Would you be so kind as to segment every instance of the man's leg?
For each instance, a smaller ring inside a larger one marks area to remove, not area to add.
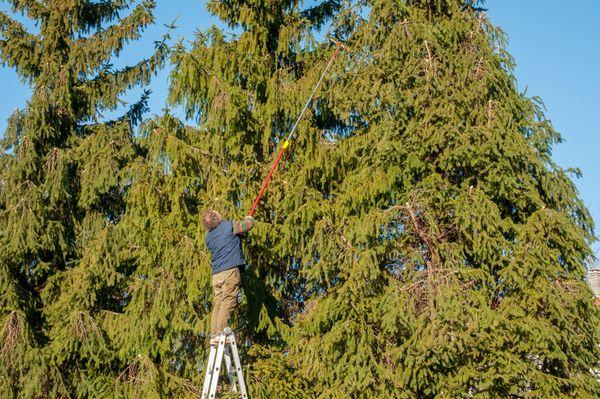
[[[231,312],[236,305],[240,286],[240,271],[237,267],[226,271],[222,273],[226,273],[222,287],[222,300],[218,316],[217,327],[221,332],[228,324]]]
[[[222,332],[218,327],[218,322],[221,306],[223,299],[223,278],[222,273],[218,273],[212,276],[212,281],[214,297],[213,302],[213,309],[211,317],[211,336],[214,337]]]

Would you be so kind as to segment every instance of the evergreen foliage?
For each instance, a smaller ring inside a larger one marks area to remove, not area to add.
[[[128,300],[123,282],[127,264],[120,259],[118,225],[125,209],[123,197],[129,183],[122,170],[137,154],[133,131],[146,107],[147,92],[119,119],[105,122],[100,112],[116,109],[121,103],[119,96],[132,87],[148,84],[152,75],[164,64],[168,48],[159,42],[153,55],[133,66],[115,70],[109,63],[153,21],[154,2],[106,1],[10,0],[13,13],[0,12],[0,58],[3,64],[13,68],[34,92],[26,107],[11,116],[2,143],[0,190],[0,395],[4,398],[21,397],[104,397],[112,391],[122,364],[105,322],[107,315],[122,310]],[[12,14],[26,17],[40,31],[32,34]],[[119,17],[133,6],[126,17]]]
[[[245,216],[273,157],[321,73],[334,48],[321,34],[325,28],[347,45],[299,128],[290,159],[274,178],[256,216],[258,223],[244,243],[247,261],[242,304],[232,324],[242,348],[252,398],[594,398],[600,396],[600,384],[591,372],[599,363],[599,315],[585,281],[585,263],[593,236],[593,223],[568,174],[551,160],[551,149],[562,139],[544,115],[541,102],[518,91],[504,37],[473,0],[323,0],[304,5],[296,0],[209,0],[206,6],[237,34],[228,34],[216,26],[198,34],[190,49],[179,43],[173,50],[170,101],[199,122],[197,127],[187,126],[169,113],[143,122],[141,134],[133,139],[132,122],[138,121],[143,102],[121,121],[94,124],[100,110],[116,107],[118,94],[135,83],[145,83],[162,61],[164,46],[152,58],[131,69],[110,73],[103,64],[151,20],[152,3],[144,2],[113,29],[100,29],[129,2],[12,1],[13,6],[41,23],[40,35],[29,35],[17,22],[2,14],[2,56],[36,91],[26,110],[13,114],[5,138],[0,191],[1,376],[3,397],[197,397],[202,382],[211,307],[210,263],[198,217],[203,209],[214,208],[230,219]]]
[[[211,1],[208,8],[242,33],[230,38],[215,28],[199,35],[192,50],[177,49],[170,99],[198,119],[201,150],[205,152],[199,205],[216,208],[233,218],[246,212],[282,136],[288,131],[330,53],[326,40],[321,45],[309,34],[328,20],[311,20],[306,16],[330,16],[319,11],[335,11],[332,31],[346,39],[346,51],[300,128],[301,134],[292,162],[274,181],[258,215],[258,230],[245,245],[251,266],[245,304],[235,328],[250,338],[251,390],[256,397],[441,397],[597,397],[600,387],[590,370],[598,365],[598,315],[585,282],[585,261],[593,235],[593,223],[566,171],[551,161],[551,147],[562,139],[544,116],[541,102],[518,91],[512,71],[514,62],[505,49],[504,34],[490,23],[475,2],[438,0],[404,1],[327,2],[301,14],[292,2]]]

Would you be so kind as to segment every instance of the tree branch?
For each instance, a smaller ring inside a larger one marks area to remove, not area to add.
[[[30,34],[22,24],[11,18],[5,12],[0,12],[0,37],[5,38],[0,41],[0,61],[16,69],[22,75],[32,80],[39,72],[39,56],[40,52],[38,39],[34,35]]]
[[[108,29],[100,31],[88,38],[83,38],[79,39],[72,45],[70,57],[72,65],[74,65],[76,73],[91,73],[113,56],[118,56],[125,45],[131,41],[139,39],[144,28],[154,21],[152,13],[153,6],[144,3],[137,6],[130,15],[121,20],[119,24],[111,26]]]

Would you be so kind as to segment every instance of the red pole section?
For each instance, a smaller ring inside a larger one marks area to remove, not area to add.
[[[253,216],[260,201],[272,177],[280,162],[285,151],[289,144],[289,141],[286,140],[283,145],[278,154],[276,159],[271,168],[255,200],[249,213],[250,216]]]
[[[292,129],[285,140],[265,180],[262,185],[249,213],[250,216],[253,216],[264,193],[282,158],[284,153],[288,147],[295,131],[309,106],[318,88],[332,65],[342,46],[341,42],[332,40],[336,43],[336,48],[324,71],[319,80],[316,84],[309,98],[301,112]]]

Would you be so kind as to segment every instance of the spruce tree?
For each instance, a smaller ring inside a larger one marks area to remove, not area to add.
[[[178,49],[170,99],[199,120],[195,150],[186,144],[179,154],[196,154],[202,172],[196,181],[189,172],[185,195],[194,192],[197,208],[215,207],[229,217],[240,217],[246,212],[280,140],[290,128],[331,50],[325,41],[316,43],[303,33],[328,21],[295,16],[322,16],[337,10],[332,31],[346,40],[346,51],[301,125],[294,156],[272,183],[257,215],[259,228],[245,243],[250,269],[246,274],[245,304],[233,327],[253,344],[248,353],[250,389],[255,397],[389,398],[598,397],[600,387],[590,370],[598,366],[598,314],[585,281],[585,262],[593,236],[593,223],[572,182],[570,172],[552,162],[551,149],[562,140],[543,113],[541,102],[518,91],[513,72],[514,62],[506,50],[504,34],[488,20],[478,2],[457,0],[370,1],[347,3],[327,2],[300,15],[292,2],[210,1],[208,7],[241,34],[230,38],[217,28],[199,35],[192,50]],[[208,259],[202,260],[205,309],[200,313],[205,325],[209,309],[209,266]],[[175,176],[173,161],[180,155],[153,156]]]
[[[471,2],[445,1],[369,2],[369,16],[354,31],[349,41],[351,56],[339,76],[338,89],[330,91],[333,115],[340,115],[353,133],[344,135],[313,169],[321,181],[336,182],[334,189],[318,207],[324,218],[314,222],[313,244],[308,253],[328,254],[327,261],[306,271],[320,291],[296,322],[292,343],[298,368],[323,397],[597,397],[600,386],[589,370],[598,365],[598,315],[585,282],[585,261],[593,235],[593,223],[567,173],[551,160],[551,148],[562,139],[543,115],[541,103],[518,92],[513,74],[513,61],[505,49],[504,35]]]
[[[130,354],[130,368],[140,380],[157,382],[151,386],[136,383],[136,378],[125,378],[124,390],[151,395],[183,396],[194,393],[202,384],[202,372],[208,353],[208,333],[212,298],[210,257],[206,251],[199,216],[203,209],[215,208],[228,218],[241,218],[247,213],[278,141],[283,137],[321,72],[330,49],[318,43],[313,35],[339,8],[338,1],[325,1],[312,7],[301,7],[294,1],[267,1],[261,3],[210,1],[207,8],[240,34],[231,35],[216,26],[199,33],[189,50],[183,43],[174,48],[170,102],[182,106],[189,117],[197,119],[198,127],[187,126],[168,113],[145,123],[139,144],[145,155],[130,167],[132,183],[126,198],[127,209],[119,226],[127,235],[123,245],[131,250],[129,255],[137,277],[129,280],[130,301],[124,315],[115,316],[115,322],[127,327],[118,333],[125,352]],[[249,368],[249,389],[255,397],[281,397],[287,393],[304,398],[300,379],[291,374],[294,370],[283,362],[286,335],[298,310],[298,266],[291,266],[295,249],[286,244],[282,247],[271,229],[286,218],[264,218],[260,221],[246,244],[249,267],[244,274],[245,293],[241,308],[232,324],[245,353],[245,363]],[[134,356],[138,353],[146,354],[143,360]]]
[[[128,299],[122,281],[129,265],[120,260],[118,226],[125,209],[123,197],[129,183],[122,171],[137,153],[133,129],[146,107],[147,92],[118,119],[106,121],[100,113],[115,110],[122,102],[118,97],[130,88],[148,84],[153,73],[163,65],[167,50],[164,43],[158,43],[154,55],[132,66],[116,69],[110,63],[153,22],[154,2],[106,1],[10,0],[11,13],[0,12],[0,59],[5,66],[11,67],[32,90],[32,96],[24,109],[16,111],[10,118],[2,141],[0,183],[0,394],[2,398],[49,397],[108,397],[113,390],[120,368],[118,352],[107,331],[106,314],[121,311]],[[39,32],[31,33],[17,19],[19,14],[33,24]]]

